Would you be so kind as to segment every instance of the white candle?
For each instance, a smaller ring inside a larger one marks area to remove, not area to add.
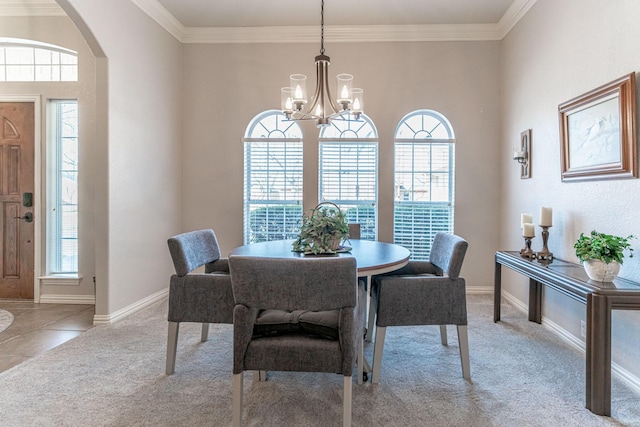
[[[523,237],[535,237],[535,229],[534,224],[530,223],[524,223],[523,226]]]
[[[552,208],[548,207],[541,207],[540,210],[540,226],[552,226]]]
[[[523,213],[521,215],[521,224],[520,228],[523,229],[523,225],[526,223],[533,223],[533,219],[531,214]]]

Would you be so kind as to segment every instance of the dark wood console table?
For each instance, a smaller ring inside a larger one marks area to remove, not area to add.
[[[551,262],[533,260],[523,257],[516,251],[497,251],[495,257],[494,308],[494,322],[500,321],[501,287],[501,269],[503,265],[529,278],[529,320],[541,323],[542,287],[548,286],[576,300],[586,304],[586,408],[596,414],[610,416],[611,412],[611,313],[612,309],[640,310],[640,284],[628,280],[617,278],[612,282],[599,282],[588,279],[582,265],[556,259]]]

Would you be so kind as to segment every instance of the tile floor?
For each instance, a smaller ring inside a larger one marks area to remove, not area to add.
[[[60,304],[35,304],[31,302],[0,300],[0,308],[11,312],[14,317],[14,321],[7,329],[0,333],[0,372],[4,371],[31,358],[47,351],[77,336],[93,326],[94,305]]]

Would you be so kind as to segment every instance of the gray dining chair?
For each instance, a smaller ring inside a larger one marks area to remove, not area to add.
[[[372,383],[378,383],[380,375],[386,328],[392,326],[427,325],[440,325],[441,341],[443,345],[447,345],[447,336],[446,325],[457,325],[457,330],[463,377],[470,380],[470,367],[467,328],[466,288],[465,279],[459,276],[468,245],[464,239],[456,235],[439,232],[435,235],[430,252],[429,261],[411,261],[404,267],[393,272],[374,277],[372,281],[371,308],[375,314],[376,327],[373,362]]]
[[[233,292],[236,303],[234,310],[233,363],[233,426],[242,426],[243,371],[284,371],[337,373],[343,375],[343,426],[351,426],[352,386],[352,375],[356,363],[359,382],[362,377],[363,365],[363,343],[365,292],[363,283],[357,279],[356,260],[352,257],[308,257],[296,259],[252,257],[232,254],[229,258]]]
[[[357,223],[350,223],[349,222],[348,227],[349,238],[356,239],[360,239],[361,237],[361,224]]]
[[[179,234],[168,239],[168,245],[176,273],[171,276],[170,281],[168,309],[168,329],[166,367],[166,375],[174,374],[179,328],[181,322],[191,322],[202,323],[201,338],[202,343],[208,340],[209,324],[214,323],[232,324],[234,304],[228,260],[221,257],[219,246],[214,231],[210,229],[205,229]],[[204,265],[204,272],[193,272]]]

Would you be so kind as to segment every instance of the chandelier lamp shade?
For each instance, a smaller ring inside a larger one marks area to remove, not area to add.
[[[290,79],[290,86],[281,88],[281,109],[288,119],[297,120],[315,120],[318,127],[330,125],[330,120],[342,117],[344,120],[344,113],[351,113],[357,121],[363,111],[363,89],[353,87],[353,76],[349,74],[337,74],[337,82],[336,99],[332,99],[328,75],[328,70],[330,62],[329,56],[325,55],[324,42],[324,0],[321,1],[321,43],[320,54],[315,57],[316,73],[316,87],[310,103],[308,102],[307,85],[307,76],[300,74],[291,74]]]

